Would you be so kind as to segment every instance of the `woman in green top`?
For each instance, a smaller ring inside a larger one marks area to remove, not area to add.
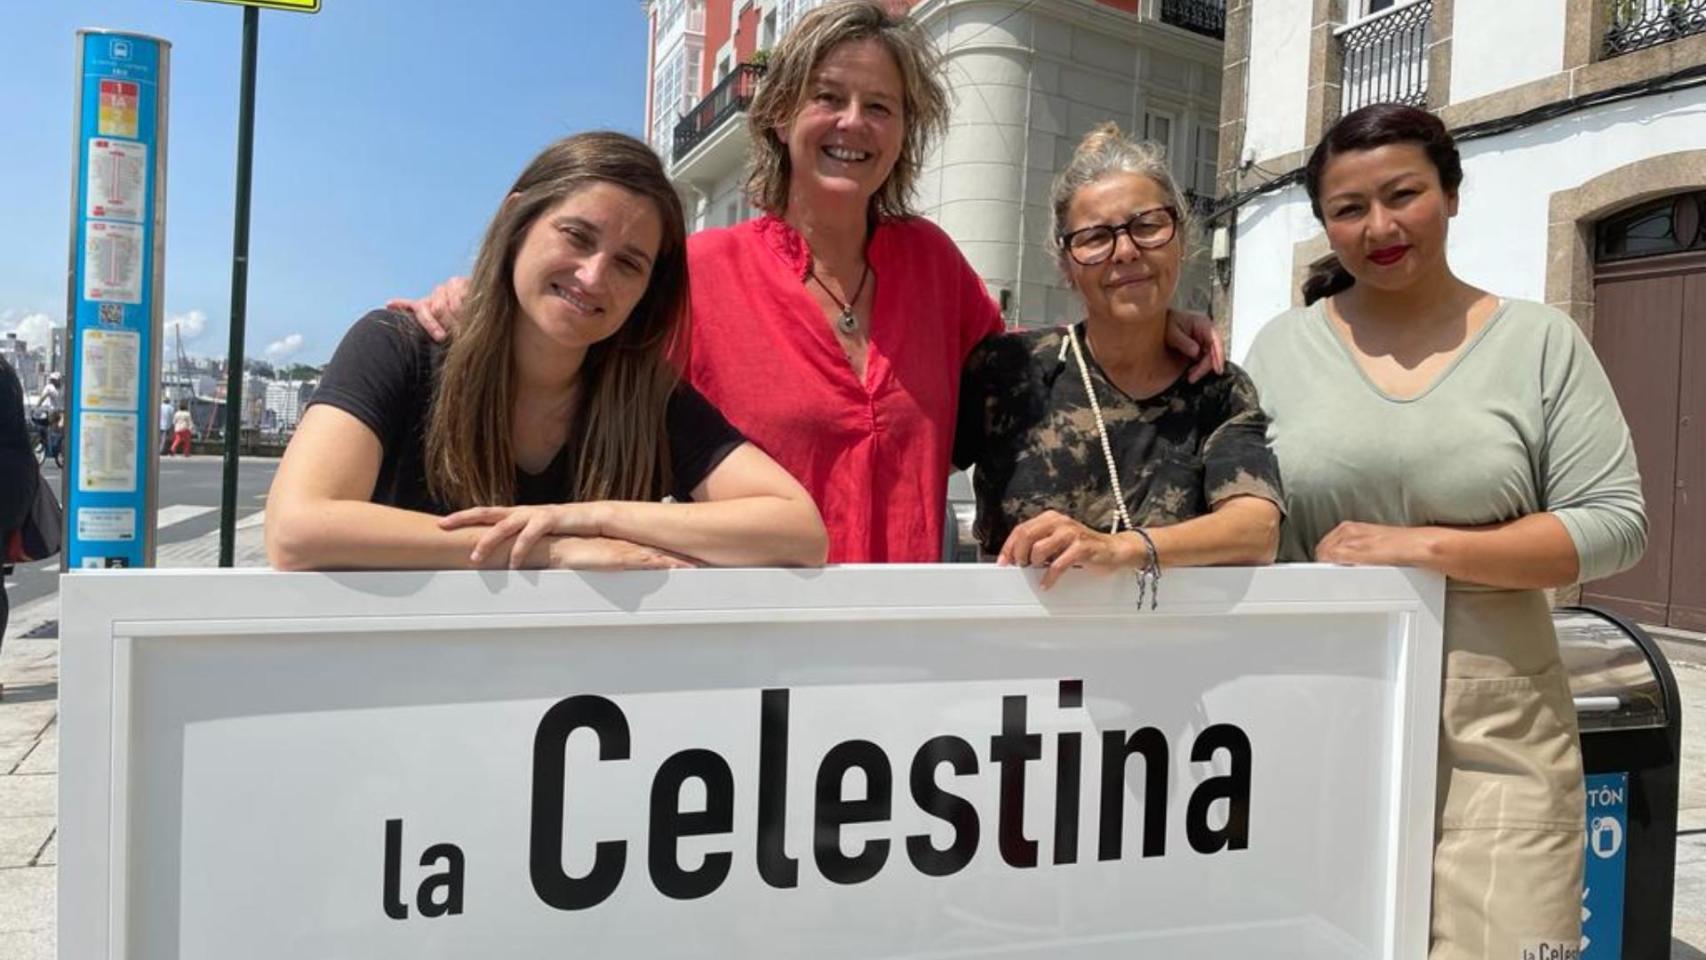
[[[1312,304],[1276,317],[1259,335],[1246,362],[1271,420],[1270,434],[1286,480],[1288,520],[1281,544],[1281,560],[1416,566],[1447,576],[1444,686],[1437,790],[1431,958],[1574,956],[1579,948],[1584,799],[1574,710],[1543,590],[1607,576],[1635,564],[1646,544],[1643,507],[1631,438],[1607,378],[1570,318],[1541,304],[1503,299],[1458,279],[1446,260],[1447,226],[1457,207],[1462,170],[1455,146],[1440,120],[1421,110],[1389,104],[1360,109],[1337,122],[1306,165],[1307,193],[1339,262],[1332,274],[1305,287]]]

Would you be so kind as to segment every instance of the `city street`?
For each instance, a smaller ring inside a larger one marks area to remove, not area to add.
[[[218,530],[222,485],[222,458],[209,456],[161,459],[160,516],[157,546],[191,541]],[[239,461],[237,515],[239,521],[263,508],[265,496],[278,463],[274,459],[250,458]],[[6,584],[13,609],[54,592],[59,557],[16,568]],[[49,461],[43,474],[57,492],[62,491],[61,471]]]

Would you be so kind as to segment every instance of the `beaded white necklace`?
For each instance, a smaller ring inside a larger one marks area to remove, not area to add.
[[[1122,524],[1144,541],[1148,554],[1146,565],[1137,571],[1138,593],[1138,605],[1140,609],[1147,593],[1153,610],[1158,600],[1158,582],[1160,578],[1159,556],[1153,541],[1148,533],[1134,523],[1130,517],[1112,450],[1109,435],[1092,380],[1078,340],[1076,328],[1068,325],[1065,329],[1067,343],[1062,346],[1059,358],[1062,363],[1069,348],[1073,354],[1091,407],[1115,502],[1115,515],[1109,530],[1110,535],[1118,534]]]

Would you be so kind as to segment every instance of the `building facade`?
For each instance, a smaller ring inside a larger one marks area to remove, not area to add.
[[[1232,355],[1241,358],[1268,318],[1300,302],[1300,282],[1329,252],[1298,175],[1309,150],[1337,116],[1370,102],[1402,101],[1433,109],[1457,135],[1466,173],[1448,251],[1454,267],[1467,281],[1503,295],[1549,303],[1569,313],[1587,335],[1611,378],[1632,429],[1642,470],[1650,527],[1647,557],[1634,571],[1583,588],[1583,597],[1654,623],[1706,630],[1706,375],[1706,178],[1706,0],[1232,0],[1228,7],[1216,252],[1217,303],[1231,321]]]
[[[1084,132],[1106,120],[1165,145],[1175,176],[1199,206],[1214,193],[1219,150],[1222,57],[1223,0],[897,0],[931,33],[942,52],[954,100],[948,133],[927,160],[915,206],[952,235],[1014,324],[1036,325],[1062,322],[1078,313],[1050,251],[1048,189]],[[682,193],[692,229],[730,225],[754,215],[743,193],[748,142],[744,111],[762,77],[764,55],[798,18],[823,0],[651,0],[646,6],[651,41],[646,130]],[[1180,300],[1201,307],[1208,306],[1209,272],[1206,258],[1195,257],[1182,282]]]

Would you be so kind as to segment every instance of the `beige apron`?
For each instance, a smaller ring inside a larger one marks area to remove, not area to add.
[[[1546,601],[1540,592],[1492,590],[1451,583],[1447,593],[1444,630],[1445,662],[1439,754],[1430,960],[1575,960],[1580,947],[1585,800],[1575,712]]]

